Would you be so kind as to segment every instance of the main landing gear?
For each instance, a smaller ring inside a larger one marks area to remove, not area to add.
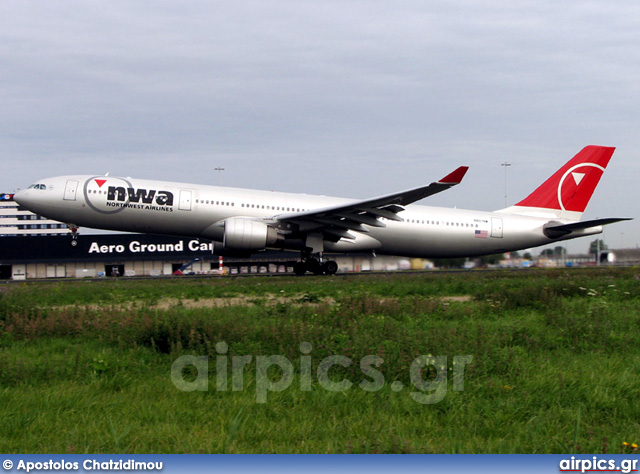
[[[315,257],[304,256],[303,254],[302,260],[295,263],[293,268],[295,274],[300,276],[308,272],[318,275],[332,275],[336,273],[338,269],[338,263],[332,260],[323,260],[321,256]]]

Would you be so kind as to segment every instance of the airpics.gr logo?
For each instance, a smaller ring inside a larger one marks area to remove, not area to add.
[[[123,211],[125,209],[140,209],[169,212],[173,212],[174,195],[169,191],[139,188],[134,187],[131,182],[123,178],[101,177],[93,177],[84,182],[84,196],[89,207],[98,212],[106,214],[111,214]]]

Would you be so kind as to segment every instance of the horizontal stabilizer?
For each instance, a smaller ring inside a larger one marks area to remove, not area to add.
[[[551,238],[557,238],[578,230],[582,230],[627,220],[631,220],[631,218],[604,218],[602,219],[597,219],[593,220],[576,222],[568,224],[564,224],[557,222],[551,222],[544,226],[544,234]]]

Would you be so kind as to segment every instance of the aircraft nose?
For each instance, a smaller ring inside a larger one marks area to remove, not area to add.
[[[18,191],[14,193],[13,198],[14,201],[18,202],[18,204],[22,205],[21,199],[22,200],[25,193],[25,190],[18,190]]]
[[[13,199],[21,206],[31,210],[31,209],[35,203],[35,201],[32,194],[32,190],[28,189],[24,189],[18,191],[14,194]]]

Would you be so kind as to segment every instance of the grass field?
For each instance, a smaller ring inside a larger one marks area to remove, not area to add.
[[[589,269],[386,274],[365,276],[52,281],[0,284],[0,451],[8,453],[162,452],[171,453],[231,452],[426,453],[609,453],[632,452],[621,443],[640,443],[640,269]],[[182,392],[172,380],[172,366],[186,356],[209,357],[173,373],[187,387],[208,389]],[[339,360],[328,370],[321,362]]]

